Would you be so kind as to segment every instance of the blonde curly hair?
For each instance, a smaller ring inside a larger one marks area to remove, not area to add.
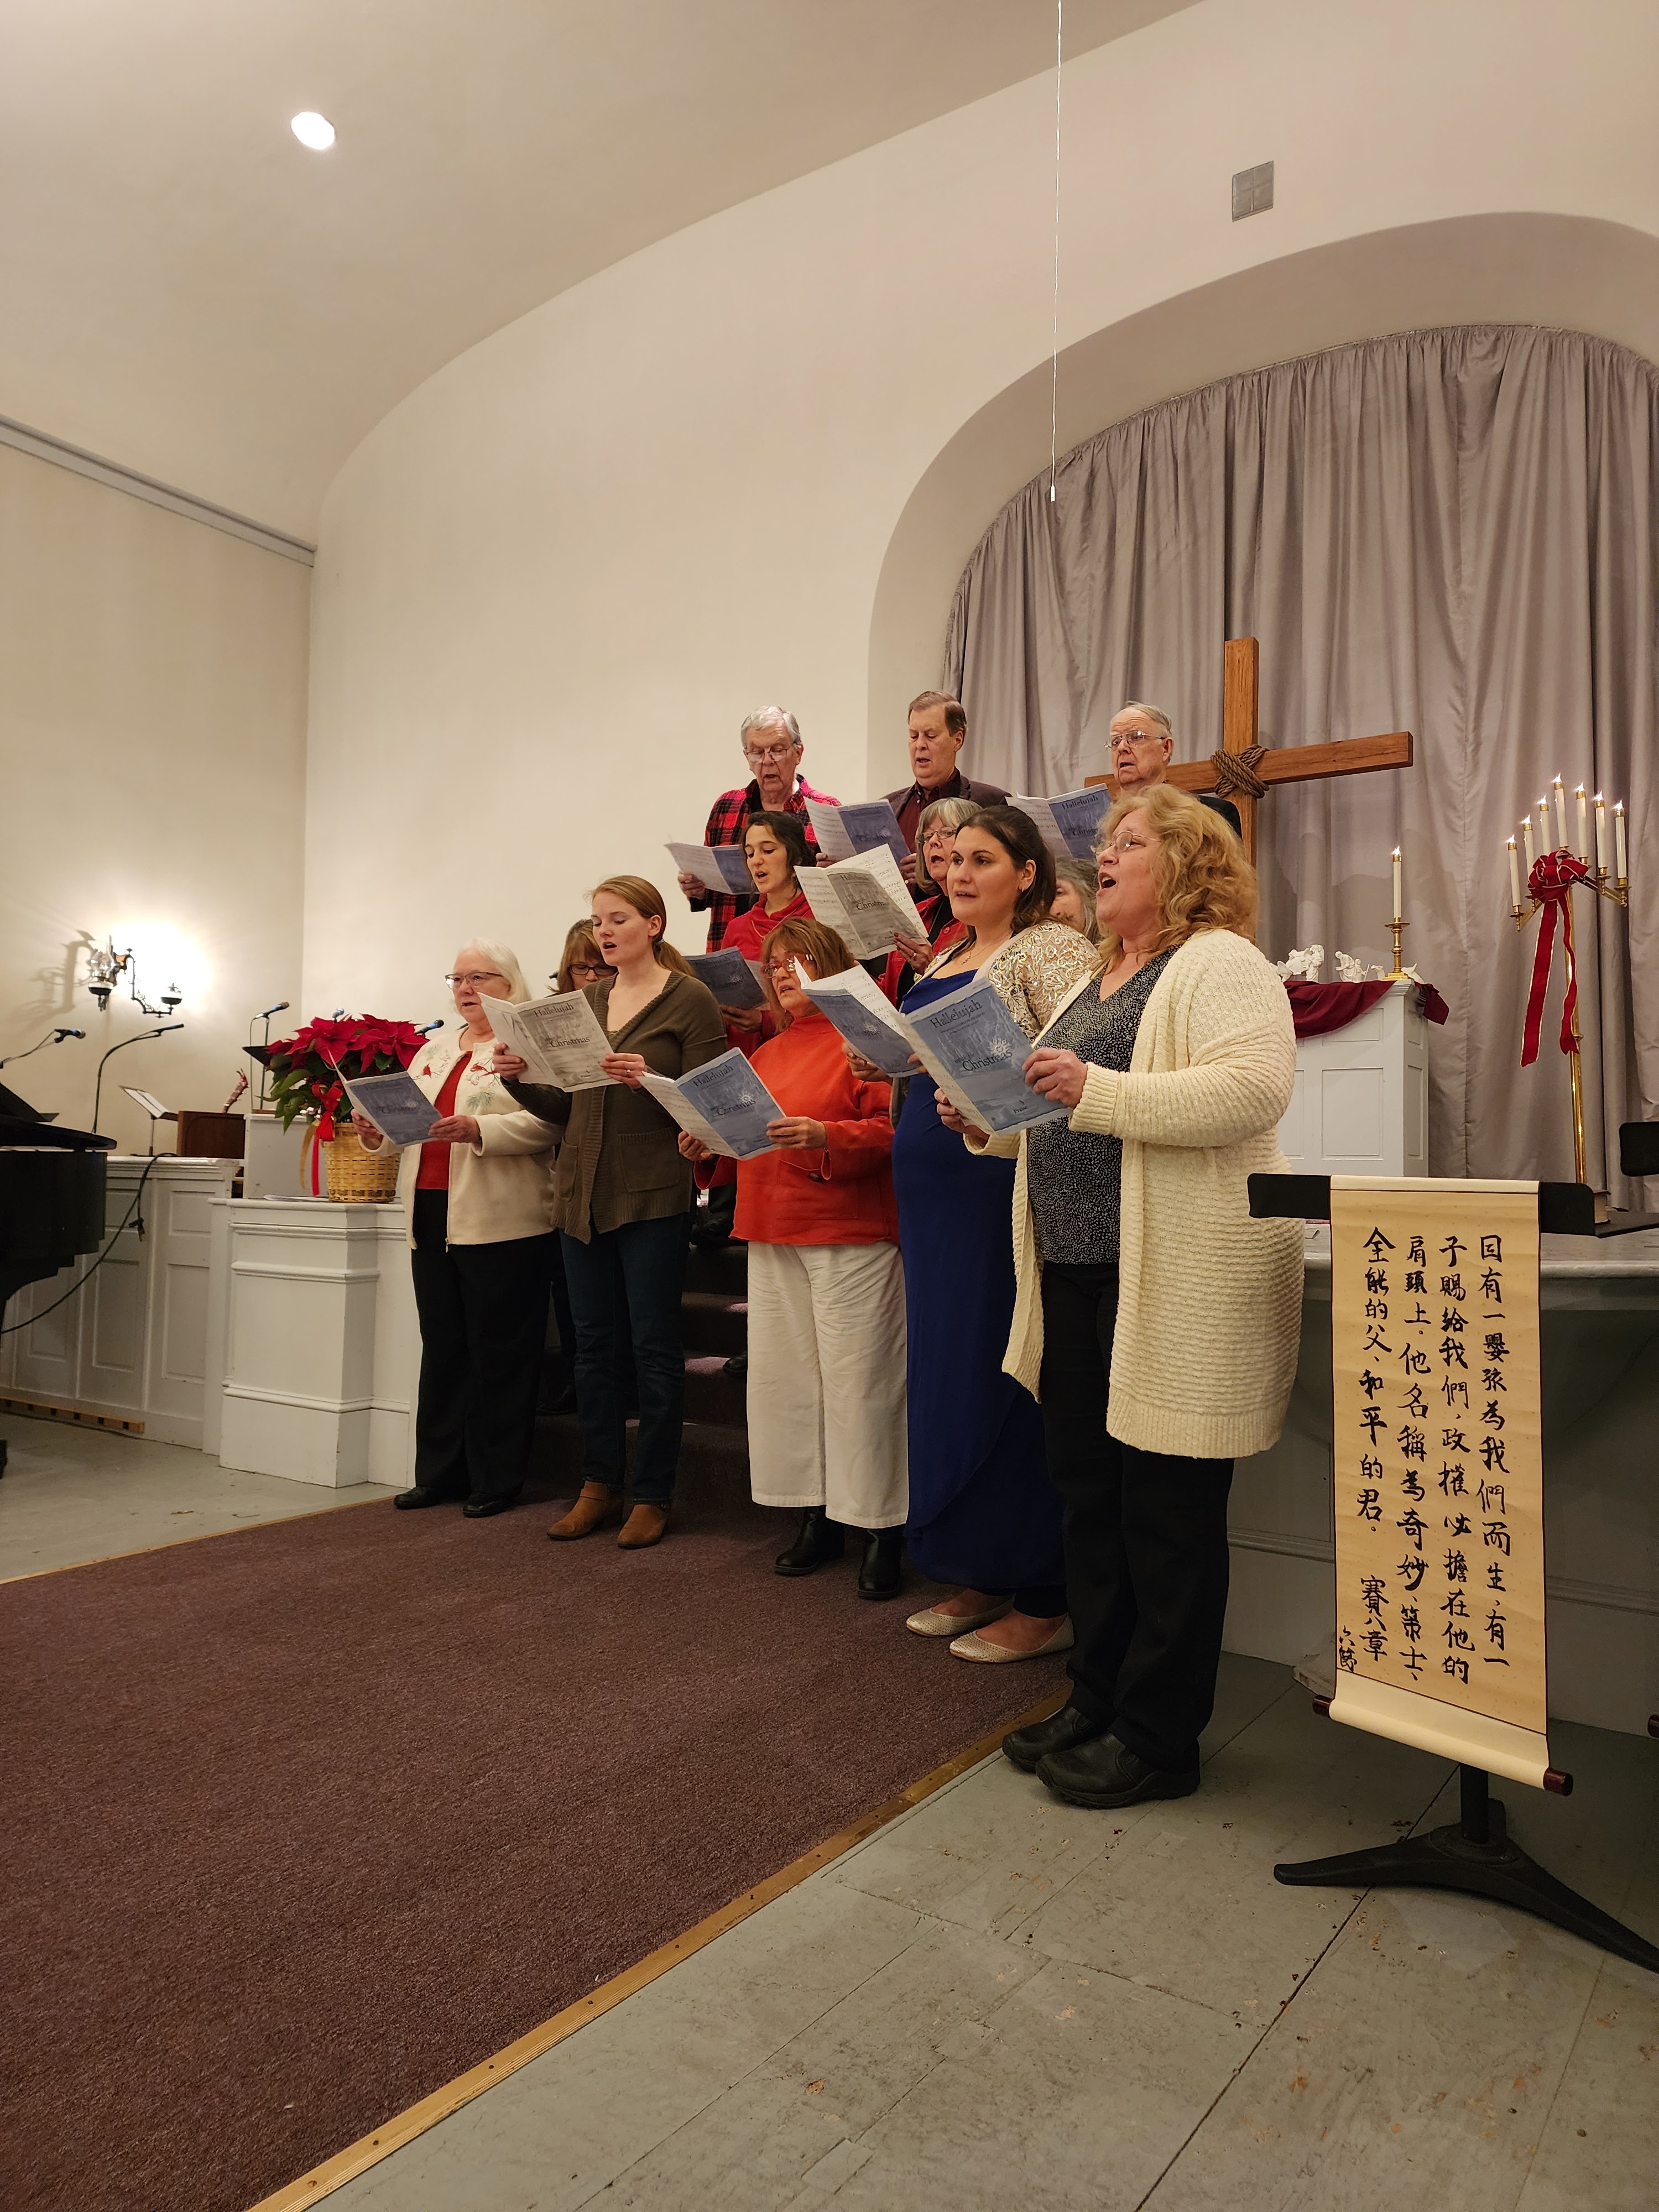
[[[1240,841],[1220,815],[1167,784],[1120,797],[1101,823],[1095,844],[1096,859],[1129,815],[1141,813],[1155,838],[1154,884],[1163,924],[1152,949],[1158,952],[1179,945],[1198,932],[1215,929],[1253,938],[1259,901],[1257,878]],[[1102,927],[1102,966],[1109,965],[1122,948],[1115,932]]]

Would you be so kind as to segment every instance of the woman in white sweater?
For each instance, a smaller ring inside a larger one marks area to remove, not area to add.
[[[1074,1637],[1072,1698],[1060,1712],[1005,1740],[1006,1755],[1068,1802],[1104,1808],[1188,1794],[1198,1785],[1198,1738],[1211,1713],[1228,1584],[1226,1503],[1235,1457],[1266,1449],[1281,1429],[1297,1358],[1302,1270],[1301,1225],[1250,1218],[1246,1181],[1252,1172],[1286,1172],[1275,1132],[1291,1096],[1296,1041],[1282,981],[1250,941],[1257,886],[1238,842],[1212,814],[1165,785],[1119,800],[1103,825],[1097,851],[1101,962],[1055,1011],[1025,1066],[1027,1082],[1070,1112],[1014,1139],[965,1131],[972,1148],[1019,1152],[1013,1201],[1018,1292],[1005,1366],[1041,1397],[1051,1477],[1066,1501],[1066,1572]]]
[[[551,1173],[559,1133],[512,1098],[490,1067],[496,1044],[487,1014],[489,1000],[526,1001],[532,995],[515,955],[506,945],[476,940],[459,951],[449,978],[458,1020],[432,1038],[408,1070],[441,1116],[427,1142],[405,1148],[398,1188],[406,1212],[422,1350],[416,1411],[414,1485],[393,1499],[398,1509],[418,1509],[464,1500],[466,1518],[490,1517],[515,1504],[527,1476],[544,1345],[553,1246]],[[378,1149],[380,1133],[359,1127],[366,1146]]]

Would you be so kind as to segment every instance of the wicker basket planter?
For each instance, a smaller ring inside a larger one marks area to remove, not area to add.
[[[395,1198],[400,1152],[387,1144],[374,1152],[365,1149],[354,1128],[341,1128],[332,1139],[322,1145],[326,1196],[332,1201],[348,1203],[387,1203]]]

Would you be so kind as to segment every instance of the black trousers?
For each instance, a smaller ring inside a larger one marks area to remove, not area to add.
[[[534,1433],[535,1412],[544,1352],[554,1233],[489,1244],[446,1246],[448,1193],[417,1190],[414,1196],[412,1277],[422,1340],[416,1412],[416,1485],[480,1498],[517,1495],[526,1478]]]
[[[622,1380],[623,1346],[631,1340],[640,1412],[630,1486],[633,1502],[666,1505],[672,1501],[682,1435],[684,1395],[684,1356],[682,1304],[689,1248],[687,1216],[682,1212],[602,1232],[592,1229],[586,1243],[563,1234],[562,1249],[574,1323],[578,1411],[583,1441],[582,1480],[623,1491],[626,1468],[626,1404]]]
[[[1044,1340],[1041,1393],[1050,1476],[1064,1498],[1066,1589],[1076,1641],[1069,1663],[1074,1703],[1160,1771],[1191,1771],[1198,1765],[1198,1738],[1212,1713],[1229,1582],[1226,1507],[1234,1462],[1147,1452],[1117,1442],[1105,1425],[1119,1282],[1116,1266],[1073,1267],[1048,1263],[1042,1273]]]

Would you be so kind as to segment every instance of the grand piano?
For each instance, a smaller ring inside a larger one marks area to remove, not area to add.
[[[13,1292],[29,1282],[51,1277],[81,1255],[98,1249],[104,1241],[106,1207],[106,1155],[116,1146],[114,1138],[65,1127],[46,1119],[16,1094],[0,1083],[0,1323]],[[0,1474],[5,1469],[6,1445],[0,1438]]]

